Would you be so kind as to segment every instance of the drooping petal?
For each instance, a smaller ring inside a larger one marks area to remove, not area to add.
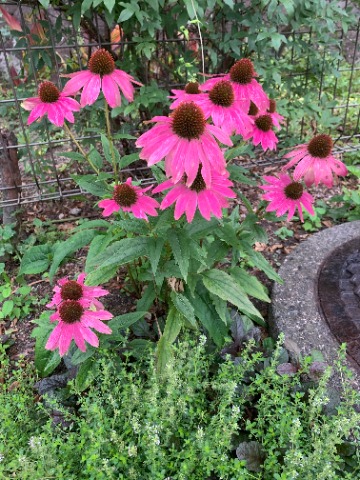
[[[112,75],[104,75],[102,78],[102,90],[106,99],[111,108],[119,107],[121,104],[121,97],[119,89],[115,81],[111,76]]]
[[[80,324],[79,329],[79,330],[83,337],[85,341],[86,341],[91,345],[97,348],[99,345],[99,340],[95,333],[90,330],[89,328],[84,326],[85,325]]]
[[[80,103],[82,107],[88,105],[92,105],[97,99],[99,95],[101,87],[101,79],[100,75],[96,74],[91,74],[91,77],[84,86],[81,96]]]
[[[90,81],[93,76],[91,72],[87,70],[82,70],[84,71],[75,72],[71,74],[65,75],[63,76],[71,76],[71,78],[66,84],[62,91],[63,96],[69,96],[74,95],[78,92]]]
[[[111,214],[120,210],[120,206],[112,199],[104,199],[99,202],[98,205],[100,208],[104,208],[104,210],[101,214],[105,217],[112,215]]]
[[[58,347],[59,341],[60,338],[62,334],[63,324],[61,321],[54,329],[51,333],[45,346],[45,349],[50,350],[54,350]]]
[[[59,353],[61,357],[65,354],[66,354],[69,349],[73,336],[73,325],[63,324],[63,327],[61,335],[59,339]]]

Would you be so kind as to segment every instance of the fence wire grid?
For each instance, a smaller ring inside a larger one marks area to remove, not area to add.
[[[23,35],[20,42],[21,31],[15,39],[9,32],[8,23],[3,15],[0,19],[0,77],[1,81],[0,98],[0,112],[5,111],[7,117],[0,118],[0,157],[9,158],[15,151],[19,156],[21,175],[21,185],[16,185],[17,197],[8,199],[7,192],[15,187],[2,185],[0,172],[0,207],[5,207],[47,200],[54,200],[78,195],[83,193],[70,176],[65,159],[60,155],[64,151],[71,151],[75,149],[70,138],[65,136],[64,130],[55,130],[45,121],[39,136],[35,128],[30,129],[26,124],[27,113],[22,110],[21,103],[24,99],[35,95],[39,81],[37,67],[34,63],[32,53],[41,52],[42,58],[52,67],[50,79],[62,89],[65,80],[60,76],[64,71],[65,58],[77,58],[78,68],[86,68],[83,59],[85,50],[89,53],[98,47],[118,48],[120,58],[126,53],[126,48],[134,42],[121,40],[115,44],[103,41],[101,32],[104,28],[95,13],[94,20],[98,33],[97,42],[79,35],[71,21],[66,21],[66,35],[56,31],[59,12],[51,8],[45,11],[31,4],[26,5],[21,1],[0,1],[0,9],[4,10],[17,19],[24,33],[35,28],[28,21],[35,8],[41,21],[34,35],[43,36],[42,21],[47,23],[48,38],[42,38],[42,44],[38,46],[31,35]],[[336,127],[328,132],[333,137],[335,153],[355,152],[360,151],[360,104],[352,99],[360,98],[357,89],[360,68],[359,51],[360,19],[347,33],[340,29],[335,31],[334,35],[338,41],[338,57],[336,68],[339,73],[334,82],[332,100],[337,102],[338,80],[344,74],[347,80],[346,91],[341,98],[341,102],[335,106],[338,120]],[[160,87],[169,90],[184,86],[174,82],[171,76],[157,75],[150,61],[144,61],[145,77],[150,82],[154,79]],[[157,43],[160,52],[165,55],[168,49],[175,48],[184,52],[189,48],[189,41],[183,35],[178,38],[168,38],[160,34]],[[256,158],[249,156],[244,159],[242,165],[251,168],[276,164],[282,162],[281,150],[275,154],[267,155],[261,154]],[[316,32],[309,30],[296,32],[282,32],[287,36],[295,37],[307,42],[317,48]],[[148,183],[153,182],[147,166],[141,166],[128,170],[135,179]],[[325,66],[325,48],[317,95],[320,102],[324,86],[328,81]],[[313,86],[309,81],[311,72],[306,61],[306,68],[298,73],[305,91]],[[95,132],[84,134],[78,134],[76,139],[80,142],[97,141],[101,136]],[[24,86],[21,73],[27,71],[31,72],[24,85],[31,94],[23,96]],[[303,118],[298,125],[298,135],[301,140],[305,133],[305,123]],[[283,131],[283,139],[291,135],[287,125]],[[293,50],[289,53],[288,61],[293,63],[295,57]],[[193,45],[200,39],[194,34],[191,40]],[[206,37],[203,37],[204,47],[206,52]],[[25,63],[30,64],[31,68],[25,67]],[[6,120],[9,115],[10,121]]]

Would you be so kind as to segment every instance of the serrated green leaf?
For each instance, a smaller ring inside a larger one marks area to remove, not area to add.
[[[71,364],[74,365],[78,365],[83,363],[95,354],[96,348],[92,347],[91,345],[87,345],[86,351],[84,352],[78,349],[75,351],[71,357]]]
[[[229,316],[228,311],[228,307],[227,302],[216,295],[212,296],[212,302],[217,313],[219,317],[224,323],[226,325],[228,324],[228,320]]]
[[[14,304],[13,300],[5,300],[1,308],[2,318],[6,318],[7,316],[11,314],[12,310],[13,310]]]
[[[80,392],[81,392],[88,388],[94,379],[94,367],[95,363],[93,358],[89,358],[83,363],[81,365],[77,373],[75,380],[75,388]]]
[[[113,137],[115,139],[126,139],[133,140],[138,138],[130,134],[124,133],[116,133],[118,134],[114,134]],[[134,155],[138,155],[138,153],[134,153],[126,156]]]
[[[88,154],[89,157],[93,164],[100,170],[103,166],[103,159],[99,152],[95,149],[97,148],[92,147],[92,148]]]
[[[90,244],[90,246],[87,254],[85,267],[85,271],[92,270],[89,266],[94,258],[100,253],[112,242],[113,238],[112,234],[107,234],[105,235],[98,235],[94,237]]]
[[[102,198],[110,194],[110,190],[108,186],[105,182],[97,181],[95,181],[95,180],[90,182],[76,175],[71,175],[71,176],[74,180],[84,191],[89,193],[95,196]]]
[[[202,278],[204,285],[212,294],[216,295],[234,305],[237,306],[240,311],[248,314],[256,316],[262,319],[260,312],[253,306],[243,289],[238,284],[230,275],[223,271],[214,269],[202,273]]]
[[[176,308],[172,307],[169,310],[166,320],[165,327],[163,334],[163,337],[165,337],[167,342],[171,344],[174,343],[177,337],[180,332],[182,325],[182,315],[178,312]]]
[[[148,237],[137,237],[133,238],[126,238],[119,241],[115,242],[105,249],[105,251],[96,256],[90,264],[89,267],[95,268],[95,270],[116,265],[118,267],[142,256],[148,255],[148,251],[150,240]]]
[[[120,158],[120,168],[122,169],[128,166],[138,160],[139,160],[139,155],[138,153],[134,153],[132,154],[126,155]]]
[[[86,160],[83,155],[77,152],[62,152],[61,155],[67,158],[78,161],[83,162]]]
[[[113,278],[116,274],[118,269],[118,265],[113,265],[111,266],[97,269],[96,271],[91,271],[91,269],[89,270],[90,272],[87,277],[86,281],[88,285],[98,285],[106,283],[108,281]]]
[[[78,232],[64,242],[59,243],[55,248],[53,260],[51,267],[49,271],[49,277],[51,281],[55,274],[57,269],[64,258],[69,255],[72,254],[90,243],[96,234],[97,236],[97,231],[92,229],[82,231]]]
[[[175,309],[179,314],[183,315],[188,322],[194,327],[197,328],[197,323],[195,318],[194,309],[188,298],[184,294],[173,291],[171,293],[171,299],[173,303]]]
[[[212,233],[216,231],[220,224],[219,219],[213,218],[209,221],[205,220],[203,217],[196,215],[194,221],[191,223],[186,225],[184,229],[188,234],[191,237],[195,239],[204,237],[207,235]]]
[[[228,332],[228,330],[224,323],[220,319],[213,305],[209,294],[202,285],[198,285],[194,294],[194,296],[191,300],[196,316],[204,327],[208,332],[210,336],[218,347],[222,347],[224,343],[224,340]]]
[[[250,296],[257,298],[266,302],[270,302],[271,301],[266,292],[264,287],[255,276],[252,275],[243,269],[239,267],[233,267],[230,272],[231,276],[237,281],[246,293]]]
[[[158,342],[156,352],[156,367],[158,375],[162,376],[165,375],[168,366],[174,358],[173,349],[171,343],[167,341],[166,337],[162,336]]]
[[[51,261],[51,255],[53,250],[53,246],[46,244],[44,245],[39,245],[32,247],[26,251],[21,261],[21,267],[20,265],[19,275],[26,274],[36,274],[41,273],[48,269],[50,265]]]
[[[258,184],[259,183],[255,180],[244,174],[244,169],[236,165],[229,165],[227,168],[230,173],[230,176],[231,180],[234,180],[240,183],[242,183],[253,186],[257,186]],[[246,172],[249,174],[250,176],[250,172]]]
[[[110,227],[110,223],[105,220],[99,219],[95,220],[86,221],[74,228],[74,231],[78,231],[87,229],[96,228],[94,229],[104,228],[108,229]]]
[[[101,136],[101,141],[104,153],[104,155],[107,161],[111,166],[112,164],[112,159],[110,147],[110,142],[105,134],[102,133]]]
[[[158,237],[156,238],[152,238],[150,242],[149,243],[149,257],[153,274],[155,277],[158,266],[161,255],[162,254],[165,241],[166,240],[162,237]]]
[[[3,285],[5,286],[1,286],[1,290],[0,291],[3,299],[7,298],[11,295],[12,289],[11,285]]]
[[[248,258],[252,263],[255,267],[263,271],[267,276],[269,278],[281,284],[283,283],[283,281],[266,259],[258,252],[254,251],[251,246],[248,246],[245,251]]]
[[[128,328],[142,318],[148,312],[146,311],[134,311],[136,312],[131,312],[126,314],[120,315],[115,317],[108,322],[107,323],[108,326],[114,331],[122,330]]]
[[[186,282],[189,267],[190,251],[187,235],[184,235],[184,231],[180,232],[174,229],[172,229],[167,232],[167,238],[171,247],[174,257],[175,261],[179,267],[179,268],[184,279]]]
[[[153,283],[149,283],[142,295],[141,299],[138,300],[137,305],[137,311],[149,311],[149,310],[153,303],[156,297],[156,294]]]

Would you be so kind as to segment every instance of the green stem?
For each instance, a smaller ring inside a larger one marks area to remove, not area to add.
[[[105,111],[104,109],[107,130],[107,134],[110,146],[110,150],[112,161],[115,180],[115,181],[116,186],[119,182],[119,177],[117,165],[116,163],[114,150],[113,139],[111,130],[110,115],[108,104],[105,98],[104,97],[105,107]]]
[[[99,175],[100,171],[99,170],[94,164],[87,153],[84,150],[80,144],[77,140],[67,124],[64,121],[64,128],[66,132],[67,132],[69,136],[75,144],[80,152],[85,158],[88,162],[97,175]]]

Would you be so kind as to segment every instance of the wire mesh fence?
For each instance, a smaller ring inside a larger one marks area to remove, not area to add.
[[[130,48],[136,45],[136,41],[120,39],[111,43],[111,31],[104,21],[94,13],[92,26],[86,25],[86,19],[81,19],[80,26],[77,30],[70,18],[63,18],[61,11],[51,8],[44,10],[37,4],[5,1],[0,3],[2,15],[0,22],[0,67],[2,87],[0,93],[0,110],[2,118],[0,122],[0,177],[0,206],[17,206],[26,203],[70,197],[82,193],[73,180],[70,174],[82,169],[76,162],[71,163],[61,153],[75,150],[72,141],[63,130],[54,128],[45,121],[28,127],[26,123],[27,113],[20,107],[23,100],[34,95],[46,69],[52,80],[61,89],[65,83],[62,75],[72,69],[85,68],[87,59],[92,51],[99,46],[111,50],[116,58],[125,59]],[[310,56],[301,60],[301,67],[297,71],[284,74],[300,92],[307,93],[310,89],[318,101],[319,110],[324,92],[328,101],[327,113],[335,118],[328,130],[334,140],[336,152],[342,153],[359,151],[360,145],[359,73],[360,68],[359,37],[360,22],[355,22],[346,33],[341,29],[334,29],[332,46],[319,45],[316,31],[311,30],[283,31],[282,35],[295,42],[305,43],[320,55],[322,62],[314,64]],[[145,59],[141,67],[141,79],[145,85],[154,82],[167,91],[185,84],[186,77],[182,83],[172,74],[170,68],[163,68],[167,58],[189,53],[196,55],[199,48],[199,38],[195,29],[190,39],[180,32],[177,38],[168,38],[164,32],[158,32],[155,49],[150,60]],[[246,166],[262,166],[281,162],[281,151],[274,155],[245,155],[243,161]],[[303,117],[295,126],[287,123],[282,132],[283,139],[295,136],[302,140],[311,127]],[[96,143],[100,137],[98,131],[84,127],[76,131],[76,140],[87,145]],[[5,184],[6,168],[12,168],[12,161],[21,164],[17,184]],[[283,61],[293,63],[300,62],[295,46],[285,51],[277,51],[275,56]],[[133,176],[146,182],[152,181],[145,163],[130,170]],[[203,39],[206,59],[208,40],[205,33]],[[332,72],[328,69],[329,57],[332,63]],[[316,66],[316,80],[314,83],[314,70]]]

